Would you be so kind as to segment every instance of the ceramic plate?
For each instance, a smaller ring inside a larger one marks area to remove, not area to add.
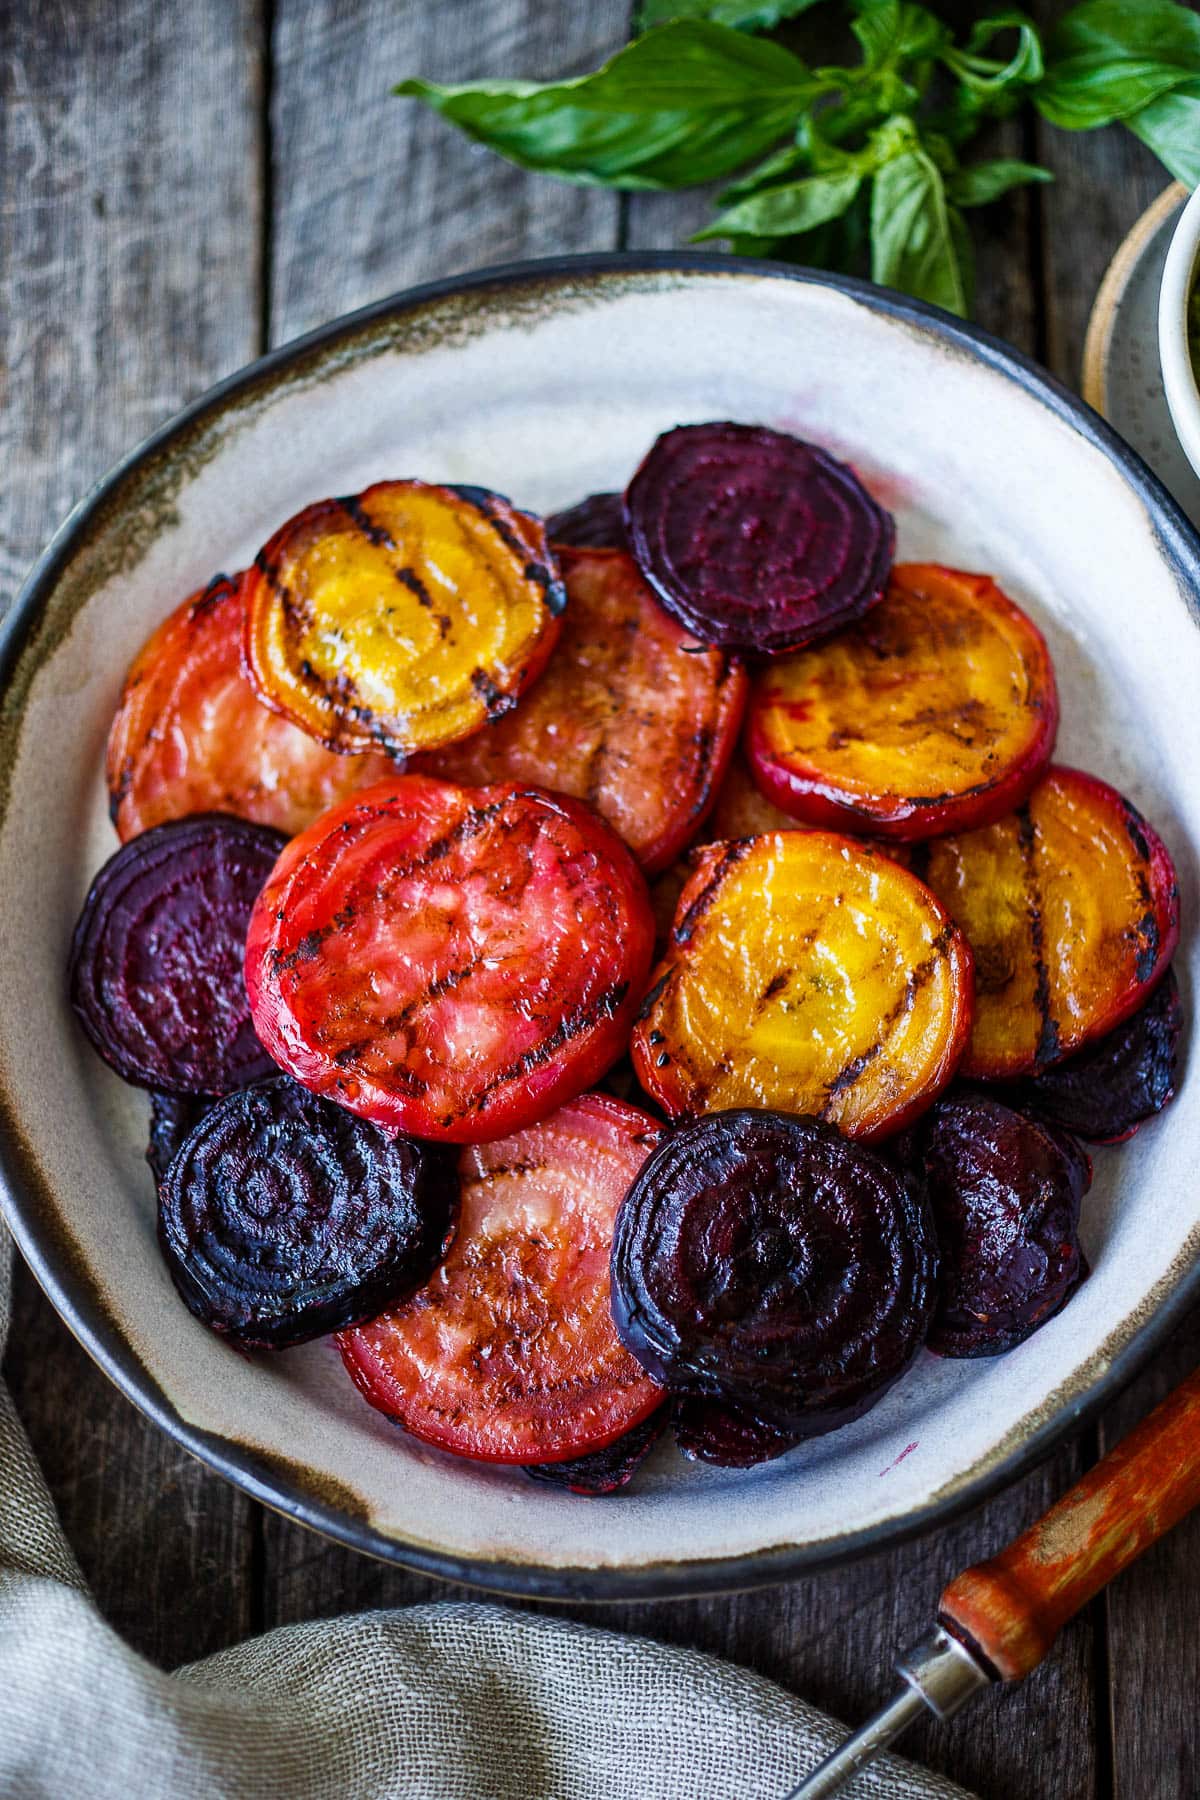
[[[262,1500],[354,1546],[409,1565],[514,1592],[613,1596],[686,1592],[772,1580],[897,1540],[980,1498],[1040,1455],[1130,1373],[1198,1286],[1200,1081],[1185,1079],[1175,1106],[1122,1149],[1100,1152],[1082,1231],[1094,1274],[1065,1312],[1009,1356],[978,1362],[923,1359],[868,1417],[752,1472],[688,1466],[665,1444],[626,1496],[594,1503],[534,1485],[519,1473],[454,1461],[405,1438],[357,1397],[330,1343],[253,1360],[230,1353],[179,1305],[156,1250],[152,1188],[143,1160],[148,1103],[106,1071],[71,1023],[62,979],[69,934],[92,873],[115,847],[102,788],[102,748],[125,668],[152,625],[216,569],[242,566],[277,523],[309,501],[395,475],[488,484],[543,512],[624,481],[656,434],[678,422],[725,418],[766,423],[816,439],[850,460],[898,519],[900,553],[993,572],[1046,630],[1057,662],[1065,714],[1059,754],[1116,781],[1157,823],[1178,861],[1186,900],[1181,972],[1188,992],[1197,952],[1193,842],[1200,841],[1200,543],[1148,471],[1094,415],[1015,353],[944,316],[860,284],[764,265],[687,255],[593,258],[519,267],[427,288],[339,322],[236,376],[137,451],[68,521],[33,573],[5,629],[0,747],[0,1060],[5,1208],[24,1252],[67,1322],[123,1390],[180,1442]]]
[[[1190,190],[1177,181],[1164,190],[1136,222],[1109,265],[1090,316],[1084,354],[1082,388],[1085,397],[1146,460],[1195,525],[1200,526],[1200,481],[1177,437],[1166,398],[1159,354],[1159,294],[1168,248]]]

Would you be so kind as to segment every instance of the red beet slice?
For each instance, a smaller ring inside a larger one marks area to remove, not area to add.
[[[1080,1203],[1091,1182],[1091,1160],[1070,1135],[1021,1115],[992,1097],[967,1090],[940,1100],[930,1114],[925,1133],[924,1170],[942,1254],[941,1290],[928,1347],[948,1357],[990,1356],[1015,1347],[1061,1309],[1087,1273],[1078,1239]]]
[[[550,542],[583,548],[628,548],[623,509],[623,496],[619,493],[603,492],[589,495],[576,504],[547,518],[546,531]]]
[[[157,1185],[161,1185],[171,1161],[196,1124],[205,1116],[212,1103],[206,1098],[152,1092],[150,1129],[145,1155]]]
[[[445,1249],[457,1207],[458,1181],[454,1157],[439,1147],[388,1133],[283,1078],[232,1093],[208,1111],[173,1159],[159,1194],[159,1241],[173,1280],[187,1307],[211,1329],[249,1348],[285,1348],[369,1318],[428,1280]]]
[[[1130,1137],[1143,1122],[1161,1111],[1174,1096],[1178,1045],[1184,1019],[1178,982],[1170,970],[1144,1007],[1103,1038],[1036,1077],[1004,1089],[1004,1097],[1047,1122],[1097,1143],[1115,1143]]]
[[[685,1398],[675,1402],[673,1421],[677,1444],[682,1453],[692,1459],[732,1468],[746,1468],[771,1460],[793,1448],[802,1440],[793,1433],[784,1432],[744,1411],[723,1406],[710,1400]]]
[[[573,1493],[593,1497],[610,1495],[626,1487],[663,1433],[667,1422],[667,1409],[665,1404],[604,1448],[581,1457],[564,1462],[525,1465],[525,1474],[539,1483],[564,1488]]]
[[[242,971],[247,926],[253,904],[286,841],[278,831],[222,814],[204,814],[165,823],[127,842],[101,869],[92,884],[74,934],[69,965],[69,997],[85,1031],[101,1057],[128,1082],[166,1093],[217,1096],[275,1072],[254,1031]]]
[[[672,614],[703,642],[734,650],[776,654],[813,642],[855,620],[882,597],[892,562],[896,529],[890,515],[867,492],[852,469],[816,446],[769,428],[726,423],[678,427],[657,439],[625,493],[625,521],[632,553]]]
[[[637,1173],[618,1215],[612,1254],[612,1310],[619,1334],[649,1373],[674,1393],[714,1400],[797,1439],[829,1430],[869,1407],[907,1369],[923,1342],[934,1304],[937,1255],[933,1224],[918,1186],[871,1151],[815,1120],[766,1110],[744,1109],[709,1115],[666,1136]]]

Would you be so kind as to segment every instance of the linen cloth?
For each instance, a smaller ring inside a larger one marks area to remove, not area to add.
[[[82,1579],[10,1396],[0,1384],[0,1795],[5,1800],[396,1800],[777,1800],[844,1735],[828,1717],[764,1679],[706,1655],[487,1604],[443,1603],[287,1626],[168,1675],[126,1646],[101,1618]],[[853,1800],[963,1800],[963,1789],[890,1757],[846,1789]],[[0,1224],[0,1354],[10,1319],[12,1246]]]

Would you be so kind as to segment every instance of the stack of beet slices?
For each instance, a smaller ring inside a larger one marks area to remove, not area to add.
[[[547,522],[482,488],[397,480],[310,506],[280,527],[244,574],[219,577],[169,615],[132,665],[109,740],[107,775],[120,848],[92,882],[70,953],[70,998],[88,1039],[119,1076],[149,1091],[160,1245],[175,1288],[196,1317],[244,1351],[278,1351],[330,1333],[364,1396],[423,1442],[590,1496],[622,1489],[669,1426],[685,1454],[734,1469],[766,1461],[864,1414],[923,1354],[976,1358],[1011,1350],[1068,1304],[1088,1273],[1078,1231],[1092,1163],[1080,1143],[1123,1140],[1171,1100],[1182,1012],[1170,962],[1178,937],[1178,890],[1169,852],[1131,803],[1097,777],[1051,763],[1060,711],[1051,657],[1036,624],[987,576],[894,560],[894,522],[850,467],[823,448],[762,426],[722,422],[673,428],[655,442],[624,493],[595,493]]]

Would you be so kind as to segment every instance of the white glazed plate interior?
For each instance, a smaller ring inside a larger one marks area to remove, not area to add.
[[[867,1418],[756,1470],[734,1473],[687,1464],[664,1444],[624,1497],[593,1503],[436,1453],[406,1438],[358,1398],[329,1342],[253,1360],[232,1353],[183,1310],[156,1251],[151,1181],[143,1161],[148,1102],[107,1073],[72,1024],[62,974],[71,929],[92,873],[114,848],[101,777],[104,740],[126,666],[153,625],[218,568],[240,568],[277,524],[307,502],[394,475],[487,484],[543,512],[624,482],[656,434],[678,422],[722,418],[766,423],[816,439],[851,460],[898,519],[899,554],[991,571],[1047,631],[1063,692],[1059,756],[1115,781],[1157,824],[1179,864],[1186,916],[1178,968],[1190,996],[1196,959],[1194,842],[1200,841],[1200,642],[1196,542],[1146,473],[1097,422],[1013,356],[934,315],[857,287],[751,266],[687,258],[562,262],[404,300],[328,332],[215,397],[150,446],[66,527],[36,572],[9,630],[0,767],[0,1057],[7,1208],[21,1245],[67,1320],[130,1395],[186,1443],[266,1501],[380,1555],[515,1591],[620,1594],[747,1584],[889,1541],[971,1501],[1059,1436],[1147,1347],[1184,1300],[1199,1248],[1200,1081],[1184,1079],[1175,1105],[1124,1148],[1098,1151],[1082,1232],[1093,1275],[1065,1312],[1007,1357],[954,1363],[927,1355]]]

